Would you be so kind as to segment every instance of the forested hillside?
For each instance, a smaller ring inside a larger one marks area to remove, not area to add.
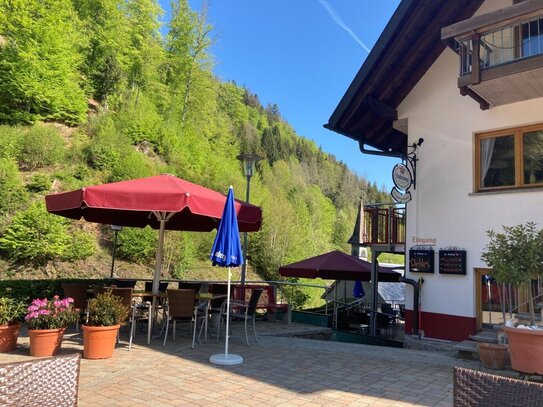
[[[53,274],[71,267],[72,275],[109,274],[112,243],[111,230],[106,226],[72,221],[45,213],[43,195],[100,183],[168,173],[225,193],[232,184],[238,198],[244,198],[246,183],[237,155],[247,151],[263,156],[251,183],[251,202],[263,208],[264,222],[261,232],[250,234],[250,267],[263,279],[277,278],[277,266],[334,249],[349,250],[346,242],[351,235],[360,194],[365,194],[367,201],[385,201],[388,194],[352,173],[344,164],[322,150],[312,142],[299,136],[281,116],[278,105],[262,106],[257,95],[235,83],[223,83],[213,76],[211,46],[217,39],[203,12],[192,11],[185,0],[176,1],[166,35],[159,32],[161,9],[154,0],[0,0],[0,268],[4,277],[16,276],[22,265]],[[214,233],[190,233],[172,232],[167,235],[165,274],[180,278],[207,262]],[[118,257],[131,264],[147,266],[150,277],[158,234],[154,230],[125,228],[119,235]],[[124,268],[125,277],[131,268]]]

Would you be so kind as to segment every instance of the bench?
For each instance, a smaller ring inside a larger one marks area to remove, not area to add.
[[[234,295],[232,299],[244,301],[248,301],[253,290],[261,287],[263,290],[258,302],[257,309],[266,310],[267,314],[267,319],[272,321],[276,320],[277,311],[281,311],[283,314],[283,321],[287,323],[291,323],[291,311],[290,304],[282,303],[277,303],[276,298],[276,291],[274,286],[270,285],[265,285],[248,284],[244,285],[236,285],[232,287]]]

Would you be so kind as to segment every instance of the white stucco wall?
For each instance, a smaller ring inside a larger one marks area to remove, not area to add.
[[[412,192],[413,200],[408,204],[406,253],[413,244],[411,238],[436,238],[435,274],[421,274],[425,281],[422,291],[422,311],[471,317],[475,317],[475,293],[474,268],[486,266],[480,259],[480,255],[487,242],[486,231],[490,229],[501,230],[501,225],[513,225],[533,221],[543,228],[543,189],[486,194],[473,194],[474,154],[474,133],[478,132],[543,122],[543,98],[497,107],[482,112],[477,103],[468,96],[462,97],[457,86],[458,68],[458,56],[447,48],[398,108],[398,117],[408,119],[409,145],[422,137],[425,141],[417,151],[417,190]],[[438,271],[438,249],[456,245],[467,250],[467,276],[440,275]],[[412,307],[412,288],[408,286],[406,295],[408,309]],[[407,270],[407,276],[416,280],[420,274],[412,274]]]

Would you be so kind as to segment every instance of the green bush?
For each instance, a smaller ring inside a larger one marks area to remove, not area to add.
[[[85,283],[89,285],[94,284],[109,284],[111,280],[103,279],[51,279],[23,280],[14,280],[2,279],[0,282],[0,297],[12,298],[29,304],[31,300],[35,298],[51,298],[55,295],[64,296],[62,285],[63,282],[72,283]]]
[[[147,141],[156,145],[162,130],[162,119],[160,115],[157,111],[155,105],[142,95],[140,95],[137,105],[130,100],[129,107],[124,109],[117,115],[116,120],[119,129],[132,140],[133,145],[143,141]]]
[[[47,166],[53,165],[61,162],[64,156],[65,143],[57,130],[53,126],[35,125],[27,132],[25,136],[21,138],[20,142],[19,163],[20,167],[30,171]]]
[[[18,300],[12,298],[4,297],[0,297],[0,326],[6,326],[11,323],[18,322],[23,316],[25,314],[26,308],[23,303]]]
[[[103,171],[106,170],[112,170],[117,164],[120,160],[120,153],[115,146],[104,143],[98,142],[89,146],[86,151],[87,155],[87,161],[90,166],[95,169]]]
[[[154,257],[156,252],[158,235],[156,231],[148,227],[142,229],[136,228],[124,228],[118,236],[119,244],[117,253],[120,258],[142,264],[149,263]]]
[[[12,213],[21,208],[27,202],[27,195],[18,169],[17,164],[13,158],[0,158],[0,215]]]
[[[32,176],[29,183],[27,185],[27,189],[31,192],[40,193],[49,191],[51,187],[51,180],[48,174],[38,173]]]
[[[66,249],[63,255],[63,259],[70,261],[82,260],[91,256],[96,252],[96,241],[94,236],[83,231],[75,231],[72,235],[71,243]]]
[[[11,126],[5,125],[0,125],[0,158],[17,158],[19,154],[20,146],[20,141],[23,137],[23,133],[20,127]]]
[[[0,250],[6,253],[8,258],[18,261],[30,261],[41,263],[53,258],[62,257],[66,251],[70,243],[70,238],[67,232],[67,219],[58,216],[50,214],[46,211],[44,203],[40,201],[32,205],[26,210],[17,214],[13,219],[11,224],[0,239]]]
[[[88,319],[87,326],[115,326],[126,320],[130,311],[127,306],[123,305],[121,298],[110,293],[112,292],[105,292],[92,299],[88,303]]]
[[[136,151],[131,151],[131,152],[118,161],[113,167],[111,175],[108,180],[110,182],[147,177],[156,174],[150,161],[142,154]]]

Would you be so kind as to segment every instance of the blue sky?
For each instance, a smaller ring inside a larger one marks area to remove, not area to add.
[[[396,160],[360,154],[357,142],[323,128],[365,59],[399,3],[399,0],[374,1],[368,0],[208,0],[208,20],[214,27],[218,39],[211,52],[215,59],[214,73],[224,81],[233,80],[240,85],[244,85],[257,94],[262,104],[277,103],[283,116],[300,135],[312,139],[326,151],[347,164],[354,171],[379,185],[385,184],[388,190],[392,187],[391,170]],[[190,6],[198,11],[201,6],[202,0],[189,0]],[[168,13],[170,0],[160,0],[162,6]]]

